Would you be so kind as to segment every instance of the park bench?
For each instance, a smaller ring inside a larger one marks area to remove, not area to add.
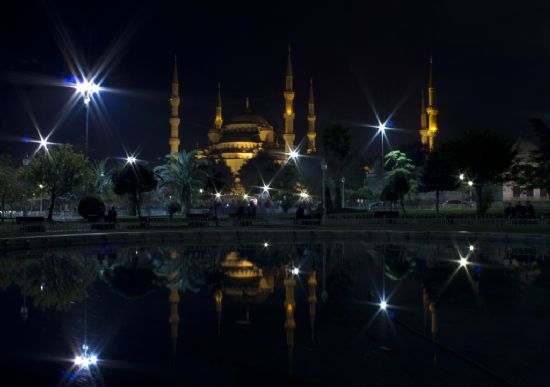
[[[26,232],[45,232],[46,230],[45,221],[45,217],[39,217],[25,216],[23,217],[16,217],[16,224],[22,225],[23,231]]]

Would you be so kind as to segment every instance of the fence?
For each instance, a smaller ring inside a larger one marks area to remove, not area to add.
[[[167,217],[136,219],[122,219],[115,224],[102,222],[97,223],[77,221],[36,222],[23,223],[9,222],[0,223],[0,236],[5,236],[38,233],[81,233],[126,231],[146,229],[172,229],[202,227],[262,227],[277,226],[286,227],[317,226],[321,222],[317,219],[309,219],[297,220],[292,217],[268,216],[270,215],[251,218],[221,217],[217,220],[212,218],[183,218],[171,219]],[[506,219],[502,217],[494,217],[464,216],[460,217],[442,216],[416,216],[388,217],[376,218],[371,215],[349,215],[328,215],[322,222],[322,226],[337,226],[341,227],[352,226],[366,226],[370,227],[394,225],[429,226],[453,225],[460,226],[478,226],[493,227],[496,231],[503,227],[534,228],[550,228],[550,218],[522,219]]]

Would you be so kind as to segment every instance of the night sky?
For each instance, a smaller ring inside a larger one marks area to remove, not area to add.
[[[107,52],[115,59],[107,63],[108,73],[102,85],[114,90],[102,93],[103,113],[94,105],[90,130],[90,145],[94,157],[119,156],[140,149],[140,158],[153,160],[168,152],[170,86],[174,53],[178,56],[181,102],[180,138],[185,149],[207,145],[207,132],[213,121],[217,80],[221,81],[224,119],[242,112],[246,95],[251,98],[252,109],[265,117],[278,129],[282,129],[283,89],[287,45],[292,44],[296,99],[296,130],[298,140],[305,134],[308,78],[312,76],[315,82],[318,129],[335,121],[351,126],[355,146],[367,158],[379,153],[379,142],[365,147],[375,130],[360,125],[376,123],[369,102],[369,94],[381,115],[387,115],[399,104],[393,122],[404,131],[390,133],[392,146],[399,146],[418,140],[420,90],[426,81],[429,55],[433,55],[439,117],[440,139],[452,138],[467,128],[494,128],[509,135],[531,137],[526,118],[534,116],[548,118],[550,97],[550,3],[543,1],[504,2],[456,1],[390,1],[369,2],[274,2],[259,1],[251,5],[234,1],[222,6],[206,1],[182,1],[176,6],[159,1],[18,2],[18,8],[4,9],[0,14],[0,150],[13,152],[16,158],[34,150],[35,144],[22,143],[23,136],[38,138],[31,121],[31,111],[44,134],[57,127],[50,141],[76,143],[84,141],[84,110],[81,102],[57,125],[74,90],[53,85],[71,74],[62,51],[68,52],[67,37],[76,48],[78,62],[91,69]]]

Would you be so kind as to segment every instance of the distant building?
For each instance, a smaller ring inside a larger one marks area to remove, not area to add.
[[[548,190],[540,188],[523,188],[512,182],[510,182],[503,185],[502,189],[504,202],[525,201],[539,202],[550,201]],[[531,152],[537,148],[532,142],[521,140],[519,142],[519,156],[524,159],[528,157]]]

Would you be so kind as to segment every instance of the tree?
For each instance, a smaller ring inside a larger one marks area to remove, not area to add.
[[[110,192],[112,188],[112,181],[110,173],[107,164],[108,159],[104,159],[91,165],[90,183],[94,192],[99,195],[101,199],[105,200],[106,194]]]
[[[37,186],[42,183],[44,191],[50,196],[50,203],[47,220],[51,222],[56,199],[62,196],[70,193],[85,182],[90,173],[90,169],[88,161],[84,154],[75,152],[70,145],[60,145],[48,151],[40,151],[29,164],[29,178],[32,183]]]
[[[15,165],[9,154],[0,154],[0,200],[1,220],[4,221],[6,205],[7,203],[12,209],[14,203],[20,200],[24,197],[25,192],[22,181],[20,170]]]
[[[441,151],[445,153],[456,169],[456,173],[460,172],[472,179],[476,194],[476,205],[477,213],[481,214],[485,213],[489,206],[484,193],[484,188],[490,184],[498,184],[506,181],[507,173],[511,168],[518,153],[518,148],[514,139],[504,136],[493,130],[468,130],[461,137],[451,141],[441,146]]]
[[[264,151],[260,151],[252,158],[247,161],[241,168],[239,172],[240,183],[249,191],[255,188],[260,189],[265,185],[269,185],[270,188],[277,190],[281,193],[287,192],[293,195],[298,179],[298,174],[293,163],[289,162],[283,165],[278,163],[274,156]]]
[[[321,151],[327,162],[329,173],[338,184],[335,184],[336,200],[336,207],[340,209],[342,196],[340,181],[341,177],[344,176],[345,171],[351,160],[352,156],[352,141],[349,129],[339,124],[335,124],[324,129],[321,133]]]
[[[402,211],[406,213],[404,205],[404,198],[407,193],[409,193],[411,186],[409,181],[410,177],[405,174],[401,169],[392,174],[390,178],[387,180],[386,185],[383,190],[381,195],[381,199],[392,202],[399,200]]]
[[[414,193],[417,190],[418,184],[414,173],[415,169],[415,165],[406,153],[398,150],[390,151],[390,152],[384,156],[384,168],[386,172],[385,177],[386,182],[389,182],[395,174],[400,174],[405,177],[408,181],[410,186],[410,192]]]
[[[120,169],[116,169],[112,171],[111,176],[113,187],[113,191],[118,195],[128,194],[131,203],[137,211],[138,217],[141,218],[140,204],[141,200],[141,194],[152,190],[158,185],[153,172],[149,167],[142,163],[137,162],[135,163],[127,163]]]
[[[210,164],[200,167],[205,171],[206,177],[205,188],[212,192],[230,191],[233,185],[234,181],[234,177],[230,169],[224,160],[215,160],[208,163]]]
[[[451,162],[441,150],[434,150],[428,157],[421,175],[420,184],[420,190],[423,192],[430,192],[435,191],[436,201],[436,212],[439,216],[440,192],[443,191],[451,191],[457,189],[459,185],[459,182],[456,175],[456,171]]]
[[[165,188],[172,189],[180,195],[181,201],[187,211],[190,209],[192,202],[192,189],[198,185],[202,185],[208,176],[207,172],[203,167],[208,164],[208,160],[204,158],[197,158],[197,151],[193,151],[187,152],[184,150],[175,154],[169,154],[165,156],[165,163],[155,168],[154,172],[160,183],[160,188]]]

